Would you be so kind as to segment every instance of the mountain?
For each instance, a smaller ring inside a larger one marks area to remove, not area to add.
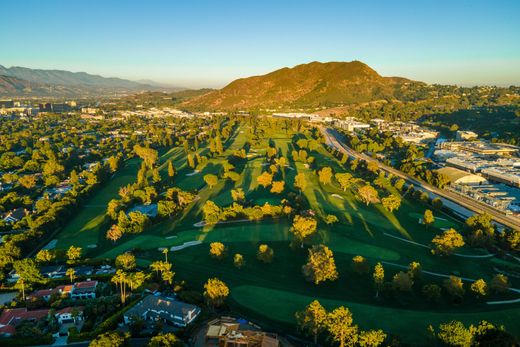
[[[280,106],[291,107],[307,107],[330,106],[358,103],[390,98],[396,98],[402,86],[414,83],[419,83],[404,78],[394,77],[383,77],[367,65],[358,61],[350,62],[330,62],[326,63],[316,62],[296,66],[292,68],[283,68],[265,75],[239,79],[232,82],[222,89],[188,100],[184,104],[187,108],[200,109],[220,109],[224,110],[262,108],[276,108]]]
[[[109,78],[90,74],[83,72],[73,72],[61,70],[53,70],[33,69],[22,67],[14,67],[6,68],[0,64],[0,75],[3,76],[5,88],[0,86],[0,94],[17,95],[49,95],[45,91],[54,86],[54,96],[93,95],[102,95],[106,93],[126,93],[151,90],[156,91],[170,91],[176,88],[143,83],[117,78]],[[4,77],[10,77],[25,81],[26,82],[17,82],[21,87],[20,83],[35,86],[37,88],[11,88],[7,89],[8,82]],[[19,91],[19,94],[9,94],[15,91]]]

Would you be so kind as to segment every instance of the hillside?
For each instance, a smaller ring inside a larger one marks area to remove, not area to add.
[[[394,99],[404,85],[412,83],[417,83],[404,78],[392,77],[383,77],[364,63],[357,61],[350,62],[333,62],[325,63],[315,62],[296,66],[292,68],[283,68],[265,75],[239,79],[232,82],[222,89],[187,101],[183,104],[188,108],[201,109],[226,109],[275,108],[281,106],[304,107],[331,106],[364,102],[382,99]]]
[[[73,72],[61,70],[53,70],[33,69],[22,67],[14,67],[6,68],[0,64],[0,75],[3,76],[3,81],[0,87],[0,94],[13,96],[22,95],[41,95],[64,96],[87,95],[102,95],[106,93],[132,93],[138,91],[170,91],[176,89],[174,88],[148,84],[117,78],[109,78],[90,74],[83,72]]]

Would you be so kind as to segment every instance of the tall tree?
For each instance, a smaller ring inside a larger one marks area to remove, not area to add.
[[[323,306],[317,300],[313,300],[303,311],[296,313],[296,317],[299,327],[302,331],[306,331],[312,335],[314,340],[314,344],[317,344],[317,341],[319,333],[326,328],[327,316],[327,312]]]
[[[13,267],[17,275],[19,276],[16,285],[22,292],[22,297],[25,302],[25,290],[31,288],[33,284],[41,284],[46,282],[46,279],[43,278],[34,260],[28,258],[27,258],[13,262]]]
[[[293,221],[292,226],[290,230],[296,238],[301,244],[302,248],[304,240],[316,232],[317,224],[316,219],[310,217],[306,217],[298,215],[296,215]]]
[[[353,320],[352,315],[348,308],[342,306],[335,309],[328,314],[326,324],[327,330],[331,336],[332,340],[339,343],[340,347],[350,346],[354,346],[356,344],[358,337],[358,325],[353,324]]]
[[[328,280],[333,281],[337,279],[338,275],[332,251],[324,245],[315,245],[309,250],[307,263],[302,267],[302,271],[306,279],[316,284]]]
[[[226,299],[229,294],[229,289],[225,283],[217,278],[210,278],[204,285],[204,296],[210,306],[217,307],[223,304],[224,300]]]
[[[300,191],[300,195],[306,189],[307,185],[307,183],[306,178],[304,173],[300,172],[295,176],[294,183],[294,187],[298,189]]]

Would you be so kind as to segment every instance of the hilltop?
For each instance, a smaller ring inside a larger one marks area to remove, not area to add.
[[[314,62],[307,64],[298,65],[292,68],[286,67],[264,75],[238,79],[223,88],[189,100],[184,103],[185,107],[197,109],[228,109],[273,108],[281,106],[305,107],[331,106],[364,102],[385,99],[395,99],[402,87],[409,84],[423,84],[408,79],[396,77],[383,77],[367,65],[358,61],[350,62],[330,62],[326,63]]]

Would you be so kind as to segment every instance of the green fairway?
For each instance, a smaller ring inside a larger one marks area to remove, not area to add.
[[[108,226],[103,222],[107,202],[117,197],[119,188],[134,181],[141,160],[131,159],[108,184],[98,191],[58,236],[58,248],[65,248],[72,244],[83,247],[87,256],[97,258],[114,258],[125,251],[134,250],[140,266],[148,266],[152,261],[164,258],[158,248],[180,246],[187,242],[201,242],[169,254],[177,280],[185,280],[191,288],[201,292],[203,283],[210,277],[218,277],[227,283],[231,291],[231,307],[253,318],[294,329],[294,313],[302,309],[313,299],[317,299],[328,308],[344,305],[352,309],[355,321],[365,329],[381,328],[390,333],[408,337],[408,342],[421,342],[426,336],[426,326],[454,319],[475,323],[482,318],[505,324],[510,331],[520,330],[520,305],[486,305],[484,301],[469,298],[457,306],[444,302],[436,305],[426,301],[420,294],[420,288],[396,300],[376,299],[371,275],[358,275],[352,270],[351,261],[356,254],[364,256],[372,267],[377,262],[384,262],[386,282],[413,261],[419,261],[425,271],[445,275],[456,274],[461,277],[490,279],[496,272],[495,267],[505,263],[494,258],[439,257],[433,255],[428,247],[433,237],[447,228],[461,229],[462,223],[441,212],[434,211],[436,221],[431,227],[418,223],[427,206],[404,197],[400,209],[391,214],[379,204],[368,206],[360,202],[353,190],[342,191],[336,183],[323,185],[314,171],[302,162],[292,160],[291,153],[294,149],[293,134],[278,133],[275,137],[263,139],[250,153],[263,153],[257,156],[251,155],[237,170],[241,178],[236,182],[220,178],[217,184],[210,189],[203,180],[204,175],[211,173],[221,177],[224,161],[236,150],[240,150],[247,142],[243,124],[235,130],[222,155],[212,157],[197,174],[187,166],[185,152],[178,147],[162,153],[160,160],[161,173],[165,174],[168,160],[172,160],[177,170],[175,185],[185,190],[197,190],[197,199],[178,215],[154,224],[140,234],[126,234],[114,244],[104,238]],[[300,194],[293,186],[296,174],[303,173],[308,185],[302,193],[303,209],[313,209],[319,222],[318,230],[309,243],[314,244],[323,243],[333,251],[340,278],[335,282],[315,285],[305,281],[300,269],[307,259],[307,248],[291,248],[291,220],[285,217],[271,218],[253,222],[245,221],[201,228],[193,226],[203,219],[202,207],[208,199],[223,207],[232,204],[231,190],[240,187],[245,191],[247,201],[252,204],[280,204],[287,194],[276,195],[259,185],[256,178],[268,168],[264,154],[269,141],[277,147],[280,154],[288,158],[288,166],[281,169],[278,178],[285,180],[285,193],[292,192],[296,196]],[[312,153],[318,168],[329,165],[335,173],[349,171],[322,146]],[[228,257],[221,261],[214,260],[208,255],[209,243],[216,241],[223,242],[228,249]],[[260,243],[266,243],[274,249],[274,263],[264,265],[255,258]],[[443,277],[424,274],[417,286],[429,283],[442,284]],[[241,270],[234,267],[232,258],[235,253],[241,253],[247,262]],[[467,256],[483,254],[478,250],[464,247],[456,252]],[[333,214],[340,220],[337,224],[327,225],[321,221],[329,214]],[[513,287],[520,287],[519,279],[511,278]],[[400,193],[390,186],[383,189],[394,194]],[[200,152],[207,156],[207,149],[201,147]],[[95,243],[96,248],[87,248]]]
[[[354,321],[363,329],[378,327],[386,331],[401,337],[404,342],[414,344],[421,343],[428,339],[427,329],[429,325],[437,326],[442,323],[452,320],[459,320],[468,325],[482,320],[486,320],[503,325],[511,332],[520,330],[520,309],[506,309],[496,312],[473,312],[469,313],[455,312],[439,312],[392,308],[386,308],[373,305],[361,304],[347,300],[334,300],[323,298],[319,298],[321,304],[327,309],[333,309],[342,305],[348,307],[353,313]],[[285,324],[295,325],[295,318],[294,313],[309,304],[316,297],[297,294],[291,292],[256,286],[237,286],[232,292],[232,299],[238,304],[268,320],[273,320]]]

